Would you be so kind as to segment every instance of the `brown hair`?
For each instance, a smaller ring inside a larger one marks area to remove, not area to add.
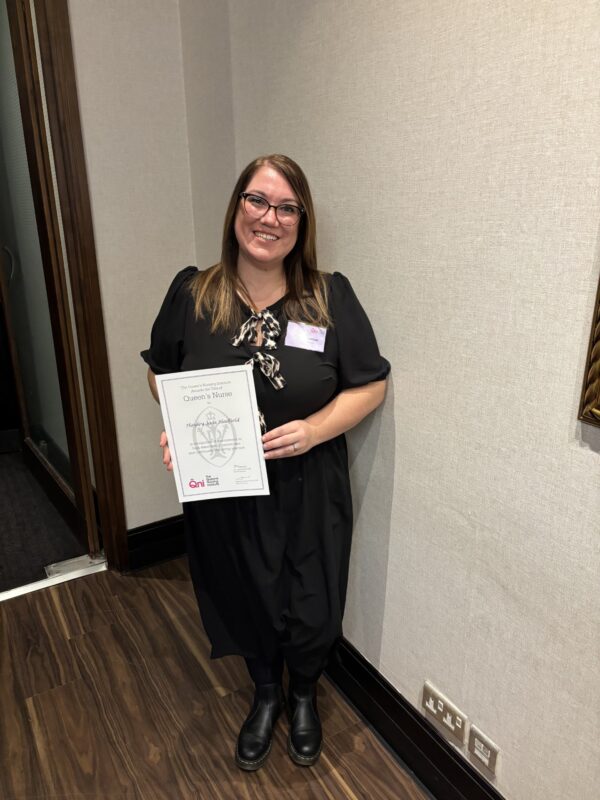
[[[226,212],[223,232],[221,261],[206,270],[197,273],[189,284],[194,300],[196,317],[203,317],[206,311],[212,319],[211,332],[221,331],[232,332],[243,322],[243,314],[235,293],[240,295],[251,304],[237,273],[237,263],[239,248],[234,227],[240,192],[244,191],[259,167],[270,166],[276,170],[288,181],[304,210],[299,225],[297,240],[294,247],[284,260],[287,290],[283,308],[288,319],[326,327],[331,324],[327,303],[327,275],[318,271],[316,255],[316,225],[314,209],[308,183],[302,169],[291,159],[281,153],[256,158],[241,173],[234,188]]]

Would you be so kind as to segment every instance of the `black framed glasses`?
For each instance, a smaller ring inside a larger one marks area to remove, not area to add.
[[[246,192],[241,192],[239,196],[242,199],[244,211],[247,215],[255,219],[262,218],[272,207],[275,211],[275,214],[278,221],[282,226],[291,227],[297,225],[305,211],[304,209],[294,204],[286,203],[275,205],[269,203],[264,197]]]

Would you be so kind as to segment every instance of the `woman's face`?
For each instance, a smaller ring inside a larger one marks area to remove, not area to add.
[[[298,225],[291,227],[282,226],[277,219],[274,208],[269,208],[268,212],[258,219],[253,218],[245,213],[243,201],[239,200],[235,219],[234,228],[239,247],[238,266],[241,260],[260,269],[282,268],[284,259],[294,247],[298,236]],[[276,206],[283,203],[292,203],[299,206],[300,202],[286,179],[271,166],[264,165],[255,172],[244,191],[264,197],[268,203]]]

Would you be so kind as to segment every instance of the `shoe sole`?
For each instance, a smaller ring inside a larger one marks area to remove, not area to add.
[[[287,748],[289,756],[295,764],[302,766],[313,766],[319,758],[322,750],[322,743],[319,747],[317,753],[311,756],[303,756],[295,751],[293,747],[290,739],[288,739]]]

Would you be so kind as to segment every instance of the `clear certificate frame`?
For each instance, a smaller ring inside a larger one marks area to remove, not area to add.
[[[251,364],[238,366],[157,375],[156,380],[163,420],[168,439],[179,502],[185,502],[218,498],[270,494],[259,421],[259,415]]]

